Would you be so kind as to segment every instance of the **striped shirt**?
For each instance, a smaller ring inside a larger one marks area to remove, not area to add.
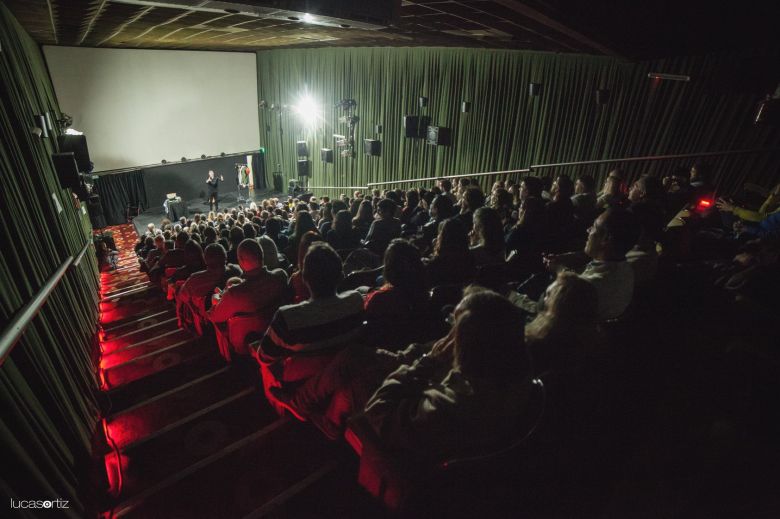
[[[259,348],[260,357],[266,362],[296,354],[314,352],[342,347],[359,336],[364,318],[362,297],[357,291],[348,291],[327,298],[310,300],[297,304],[282,306],[277,312]]]

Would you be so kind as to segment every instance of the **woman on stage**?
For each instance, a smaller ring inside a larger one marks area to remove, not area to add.
[[[213,170],[209,170],[208,175],[207,181],[208,189],[208,196],[210,211],[218,211],[218,186],[220,181],[224,181],[222,174],[217,179]]]

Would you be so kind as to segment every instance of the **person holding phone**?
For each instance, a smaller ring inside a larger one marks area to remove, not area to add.
[[[218,188],[219,182],[224,181],[222,174],[217,178],[213,170],[209,170],[208,177],[206,181],[208,188],[208,196],[210,211],[219,211],[218,204]]]

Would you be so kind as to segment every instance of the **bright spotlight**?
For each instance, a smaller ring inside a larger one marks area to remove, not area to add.
[[[310,23],[314,21],[314,17],[309,13],[304,13],[302,17],[302,21],[307,22],[305,23]]]
[[[308,95],[304,95],[292,108],[302,123],[307,127],[314,126],[317,120],[320,116],[321,109],[316,101]]]

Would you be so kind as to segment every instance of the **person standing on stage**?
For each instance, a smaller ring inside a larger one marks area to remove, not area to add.
[[[218,186],[220,181],[224,181],[222,174],[217,179],[213,170],[209,170],[208,175],[207,181],[208,189],[208,196],[210,211],[218,211]]]

